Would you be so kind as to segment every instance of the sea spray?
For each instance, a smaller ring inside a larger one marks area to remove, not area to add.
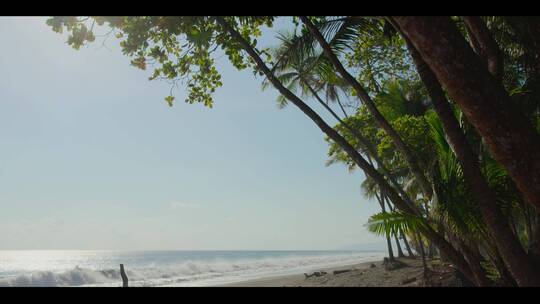
[[[12,255],[9,260],[0,252],[0,286],[122,286],[118,264],[123,263],[130,281],[130,286],[201,286],[231,282],[266,276],[289,274],[329,267],[377,260],[381,260],[385,252],[373,251],[178,251],[118,252],[75,252],[63,252],[56,254],[50,252],[21,255],[23,260]],[[25,259],[32,262],[30,267],[25,267]]]

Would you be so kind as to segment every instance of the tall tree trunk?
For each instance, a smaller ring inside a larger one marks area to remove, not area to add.
[[[474,276],[474,282],[479,286],[488,286],[491,284],[487,278],[485,271],[481,266],[479,257],[475,253],[473,249],[461,239],[455,235],[449,234],[449,237],[451,237],[465,257],[469,264]]]
[[[398,258],[399,256],[400,258],[405,257],[405,256],[402,250],[401,245],[398,238],[398,231],[394,231],[392,234],[394,238],[394,242],[395,241],[398,254]],[[381,192],[382,204],[383,208],[385,205],[385,201],[390,207],[390,203],[389,200],[383,195],[385,194]],[[390,210],[392,211],[391,207]]]
[[[365,91],[357,80],[346,70],[332,50],[330,46],[319,31],[307,17],[301,16],[300,18],[317,41],[322,48],[324,53],[328,58],[332,64],[348,84],[353,88],[372,116],[379,126],[381,128],[388,134],[397,150],[402,154],[409,165],[412,172],[419,183],[426,197],[431,197],[432,191],[431,185],[424,173],[418,161],[412,152],[399,135],[378,110],[375,104],[369,95]]]
[[[407,199],[408,197],[401,186],[392,175],[378,155],[374,146],[357,130],[356,130],[343,120],[326,104],[315,90],[311,86],[305,79],[301,79],[304,84],[319,103],[342,125],[357,139],[361,147],[365,152],[370,163],[372,166],[371,159],[374,159],[379,169],[382,173],[390,182],[392,186],[394,186],[403,199]],[[345,110],[341,107],[341,103],[339,103],[341,108],[346,116]],[[414,206],[410,201],[409,205]]]
[[[436,252],[434,244],[431,242],[429,242],[428,247],[428,255],[427,253],[428,258],[433,259],[436,254]]]
[[[444,130],[453,149],[461,164],[465,178],[470,188],[488,229],[511,272],[517,280],[525,283],[532,279],[535,284],[540,284],[540,273],[536,271],[517,238],[512,232],[507,220],[496,204],[496,197],[489,187],[481,172],[477,158],[467,142],[465,137],[444,94],[437,78],[410,40],[408,36],[405,36],[409,51],[416,65],[419,74],[426,87],[434,108],[442,122]]]
[[[344,150],[351,159],[363,170],[366,175],[371,177],[388,196],[389,198],[400,211],[417,216],[422,220],[422,215],[417,213],[414,208],[410,206],[408,202],[401,198],[397,192],[387,182],[382,175],[361,156],[351,144],[344,138],[326,123],[321,117],[299,98],[282,84],[269,69],[252,46],[222,17],[215,17],[216,22],[237,42],[238,42],[253,60],[257,66],[265,75],[275,88],[286,98],[296,106],[316,124],[321,130],[324,133]],[[467,262],[459,252],[441,236],[426,223],[419,229],[425,236],[436,244],[440,250],[444,252],[454,264],[468,279],[472,280],[474,277]]]
[[[398,234],[396,233],[392,234],[394,235],[394,241],[395,241],[398,253],[398,257],[403,258],[401,257],[405,257],[405,255],[402,250],[398,237]]]
[[[394,260],[393,248],[392,247],[390,235],[389,233],[385,233],[386,240],[387,244],[387,248],[389,257],[389,260],[392,261]],[[384,196],[381,190],[381,194],[380,196],[375,193],[376,198],[378,201],[380,205],[381,209],[383,213],[387,213],[386,212],[384,201]]]
[[[436,77],[406,36],[404,36],[407,46],[421,79],[426,87],[434,108],[442,123],[444,131],[453,150],[461,164],[465,179],[470,188],[483,219],[505,262],[509,267],[512,274],[519,276],[531,276],[522,269],[534,270],[532,262],[527,256],[515,234],[513,234],[506,218],[497,205],[495,195],[488,185],[480,170],[478,159],[469,145]]]
[[[447,17],[407,17],[399,16],[393,18],[403,32],[410,40],[423,59],[429,66],[450,96],[460,107],[470,123],[474,126],[485,142],[495,159],[504,166],[515,183],[528,202],[540,213],[540,143],[540,136],[527,118],[514,106],[503,86],[486,70],[478,57],[470,47],[451,20]],[[519,282],[526,285],[540,285],[540,279],[537,274]]]
[[[504,71],[503,62],[504,58],[503,53],[490,33],[488,28],[482,19],[478,16],[463,16],[463,19],[466,25],[467,30],[473,40],[474,39],[477,43],[477,47],[473,43],[473,47],[477,53],[485,62],[489,71],[498,81],[502,81]]]
[[[400,237],[403,241],[409,256],[409,257],[414,258],[415,256],[411,249],[409,244],[405,235],[401,229],[399,229],[399,239]],[[386,202],[391,212],[394,212],[394,208],[392,206],[390,202],[391,201],[387,199]],[[399,246],[399,241],[396,233],[396,242],[398,245]],[[401,252],[401,248],[399,247],[398,248],[398,252],[400,252]],[[399,253],[398,254],[398,256],[402,257],[402,255],[399,255]]]
[[[418,233],[417,234],[418,246],[420,250],[421,260],[422,258],[423,273],[424,285],[426,286],[430,286],[431,284],[430,276],[427,264],[423,241]]]
[[[504,286],[510,286],[514,287],[518,286],[517,282],[515,280],[512,275],[509,271],[496,247],[492,249],[493,255],[489,255],[498,272],[500,276],[501,281]]]
[[[529,256],[534,262],[537,267],[540,267],[540,216],[534,213],[531,223],[531,234],[529,235],[528,254]]]
[[[415,256],[411,249],[408,241],[405,234],[404,234],[402,230],[400,230],[400,237],[401,237],[403,241],[407,252],[408,252],[408,256],[411,258],[414,258]]]

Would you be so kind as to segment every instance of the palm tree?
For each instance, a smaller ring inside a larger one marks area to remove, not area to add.
[[[353,88],[357,95],[369,111],[378,125],[390,136],[395,146],[403,155],[409,165],[411,170],[416,177],[423,190],[426,197],[431,197],[432,191],[430,183],[426,177],[419,162],[410,149],[379,111],[371,98],[356,79],[349,73],[341,63],[331,46],[325,39],[319,30],[307,17],[301,16],[300,18],[311,34],[321,47],[325,56],[348,84]],[[351,23],[344,23],[343,27],[338,30],[338,32],[347,32]]]
[[[409,200],[405,197],[402,198],[398,192],[393,188],[377,170],[366,161],[356,149],[343,137],[326,123],[321,117],[297,96],[285,87],[268,67],[261,58],[250,42],[245,39],[224,17],[212,17],[217,23],[230,37],[236,43],[248,54],[256,65],[259,71],[264,74],[277,90],[305,114],[331,139],[342,148],[359,167],[364,171],[366,175],[374,179],[385,192],[397,208],[403,212],[413,215],[418,214],[417,210],[411,205]],[[472,280],[474,279],[470,268],[462,254],[458,251],[429,225],[425,225],[420,228],[424,235],[437,245],[440,250],[447,256],[464,275]]]
[[[384,193],[378,189],[376,182],[375,184],[372,179],[366,178],[361,185],[362,190],[365,197],[371,199],[375,198],[379,204],[382,213],[386,213]],[[385,230],[385,236],[387,244],[387,248],[389,257],[389,260],[393,261],[394,257],[393,250],[391,242],[391,236],[392,232]]]
[[[366,225],[369,231],[377,235],[388,234],[393,232],[402,231],[405,233],[409,233],[414,234],[417,241],[422,260],[424,281],[429,285],[429,271],[426,260],[423,242],[419,233],[421,225],[425,225],[424,222],[417,217],[394,211],[395,212],[383,212],[370,216]]]
[[[540,154],[540,136],[525,115],[512,105],[512,101],[502,84],[494,78],[468,44],[450,18],[444,17],[391,17],[406,37],[408,37],[415,48],[436,76],[451,98],[461,108],[468,119],[485,141],[487,147],[493,155],[505,168],[528,203],[539,212],[540,208],[540,173],[540,160],[535,156]],[[526,261],[516,267],[515,273],[522,278],[518,280],[521,285],[540,285],[540,272],[530,267],[526,260],[520,258],[513,262]]]
[[[504,216],[496,204],[496,197],[493,192],[489,187],[481,172],[477,159],[469,145],[449,104],[436,77],[429,68],[409,40],[405,37],[410,52],[421,78],[426,86],[434,108],[440,118],[441,125],[439,131],[440,134],[446,134],[463,168],[463,172],[475,198],[475,201],[479,208],[482,216],[487,225],[487,229],[495,236],[494,240],[503,258],[513,274],[519,277],[526,275],[519,270],[525,267],[530,269],[534,269],[532,260],[528,257],[515,235],[511,230]],[[435,120],[432,120],[432,126],[434,126]],[[445,138],[440,138],[439,143],[443,140]],[[526,277],[521,280],[527,281]]]
[[[368,162],[372,165],[375,163],[380,171],[390,182],[392,186],[396,189],[403,199],[407,199],[407,195],[401,186],[385,166],[377,153],[375,148],[368,139],[359,132],[335,113],[329,105],[329,101],[338,103],[347,120],[348,116],[344,109],[339,96],[342,94],[347,95],[346,85],[346,81],[336,74],[332,66],[325,57],[318,53],[313,49],[306,49],[298,46],[302,44],[297,41],[304,39],[304,37],[289,33],[282,34],[278,36],[281,42],[280,46],[272,52],[275,58],[279,58],[272,70],[276,77],[286,88],[292,92],[299,90],[302,96],[313,97],[331,114],[346,131],[351,133],[360,146],[362,152],[366,154]],[[283,95],[279,95],[277,100],[280,107],[286,106],[287,100]],[[263,89],[267,88],[270,84],[268,77],[263,83]],[[326,96],[326,102],[319,95],[322,90]],[[407,203],[414,209],[415,205],[411,202]]]

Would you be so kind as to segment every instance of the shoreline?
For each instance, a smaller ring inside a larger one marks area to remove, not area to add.
[[[319,276],[312,276],[308,278],[302,273],[297,274],[270,276],[229,283],[212,285],[212,287],[419,287],[424,285],[423,280],[423,270],[422,263],[420,258],[396,258],[404,267],[391,270],[387,269],[381,260],[331,267],[322,267],[315,271],[327,273]],[[454,270],[449,265],[444,264],[437,260],[432,260],[428,262],[431,273],[432,286],[441,286],[456,287],[461,285],[456,278]],[[334,271],[340,271],[344,272],[334,274]],[[308,273],[313,275],[313,270]]]
[[[292,286],[301,285],[306,279],[304,274],[305,272],[282,275],[270,275],[258,278],[248,279],[236,282],[213,285],[210,287],[275,287]],[[376,263],[380,263],[379,259],[374,261],[370,261],[358,263],[348,263],[346,264],[328,267],[321,267],[306,273],[311,274],[315,271],[324,272],[331,274],[335,271],[346,270],[352,269],[356,270],[369,268],[370,265]]]

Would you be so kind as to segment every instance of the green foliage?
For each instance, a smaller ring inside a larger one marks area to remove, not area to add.
[[[417,116],[405,115],[395,119],[391,124],[407,145],[414,152],[418,159],[425,163],[429,162],[433,154],[433,146],[432,141],[429,136],[429,129],[426,121],[423,116]],[[380,142],[377,148],[379,153],[387,162],[390,167],[397,168],[407,167],[407,163],[399,152],[394,148],[392,139],[382,130],[378,130],[377,135],[380,138]]]
[[[390,137],[380,129],[365,106],[354,105],[354,114],[342,118],[343,123],[333,127],[343,138],[361,153],[366,154],[365,148],[345,124],[364,137],[375,150],[391,177],[415,204],[423,210],[422,218],[397,211],[372,215],[366,225],[368,230],[378,235],[396,234],[399,230],[417,236],[421,226],[435,222],[466,243],[474,243],[487,252],[493,251],[492,240],[488,234],[457,158],[447,141],[441,122],[432,110],[423,85],[420,81],[403,40],[384,18],[347,16],[308,17],[326,40],[339,59],[343,61],[372,98],[380,112],[412,151],[429,178],[436,195],[429,202],[422,194],[403,156],[397,152]],[[221,75],[216,66],[216,60],[224,55],[237,70],[249,69],[256,75],[264,75],[237,39],[232,38],[213,16],[153,16],[95,17],[52,17],[46,22],[55,32],[68,34],[67,43],[76,50],[96,40],[95,29],[106,27],[111,30],[108,34],[117,38],[123,53],[134,67],[149,71],[151,80],[167,80],[174,89],[180,81],[187,89],[185,101],[212,107],[214,92],[223,85]],[[303,97],[314,98],[328,106],[334,101],[342,107],[342,100],[355,94],[322,52],[318,43],[297,17],[291,18],[291,32],[278,34],[279,45],[271,50],[257,48],[257,40],[263,27],[272,28],[275,17],[232,16],[224,18],[253,48],[271,68],[277,79],[288,89]],[[540,133],[540,40],[528,30],[529,21],[538,24],[538,17],[511,17],[483,17],[504,54],[504,85],[517,108],[527,115]],[[487,152],[481,139],[456,108],[455,114],[472,149],[478,156],[482,173],[496,196],[497,204],[525,246],[530,237],[530,211],[506,171]],[[340,146],[326,138],[329,144],[327,165],[342,162],[351,172],[357,165]],[[362,183],[363,194],[372,198],[381,190],[374,180],[368,177]],[[173,89],[164,99],[167,105],[172,107],[176,99]],[[484,264],[490,276],[496,279],[498,275],[492,264]],[[277,102],[281,108],[287,105],[286,98],[280,95]],[[459,17],[453,17],[461,31],[466,32]],[[269,80],[263,80],[263,89],[270,86]]]
[[[385,30],[389,29],[383,22],[380,26],[378,35],[364,35],[355,40],[351,46],[352,52],[348,53],[345,57],[350,67],[354,67],[358,70],[357,77],[358,81],[370,92],[377,92],[381,91],[382,84],[389,80],[412,82],[419,81],[413,64],[406,49],[404,41],[397,35],[384,35]]]
[[[131,58],[131,65],[144,70],[150,66],[154,69],[149,79],[165,79],[171,81],[175,84],[179,81],[184,82],[188,90],[186,102],[191,103],[200,103],[212,108],[213,100],[213,92],[222,85],[221,76],[215,66],[216,50],[221,49],[235,67],[240,70],[250,67],[256,71],[252,61],[244,54],[240,45],[232,39],[228,35],[215,21],[213,17],[179,16],[132,16],[128,17],[54,17],[47,20],[47,25],[51,26],[54,31],[61,33],[65,30],[69,33],[67,43],[76,49],[96,39],[93,33],[94,24],[109,26],[120,41],[123,54]],[[231,17],[227,20],[255,47],[257,42],[255,38],[261,34],[260,27],[265,26],[272,27],[273,17]],[[171,106],[173,100],[172,96],[167,96],[165,100]],[[260,54],[269,56],[266,50],[260,50]]]
[[[379,236],[384,235],[391,235],[399,233],[399,231],[403,231],[403,233],[408,233],[414,231],[418,231],[424,223],[423,220],[418,217],[413,215],[407,214],[398,211],[396,212],[383,212],[372,215],[368,220],[366,226],[369,231]]]

